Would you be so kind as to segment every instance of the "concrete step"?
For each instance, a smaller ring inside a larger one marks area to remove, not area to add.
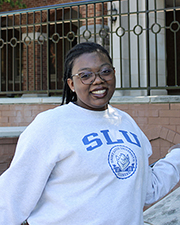
[[[147,209],[144,213],[144,225],[150,224],[151,225],[180,225],[180,187],[174,191],[158,202],[151,207]]]

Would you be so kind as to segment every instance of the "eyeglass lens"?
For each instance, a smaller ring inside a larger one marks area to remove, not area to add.
[[[82,83],[86,84],[90,84],[93,83],[96,78],[97,75],[99,75],[102,80],[108,81],[112,79],[114,75],[114,69],[112,68],[108,68],[110,69],[104,69],[98,72],[99,73],[95,73],[88,71],[90,72],[86,71],[88,72],[79,73],[79,76],[82,82]]]

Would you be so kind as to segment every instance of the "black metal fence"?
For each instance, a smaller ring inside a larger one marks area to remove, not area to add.
[[[63,85],[63,68],[64,58],[68,50],[78,43],[86,41],[92,41],[97,42],[104,46],[109,51],[116,69],[117,84],[117,88],[119,95],[142,95],[165,94],[180,94],[180,4],[180,0],[166,0],[162,1],[154,0],[109,0],[95,1],[82,1],[71,3],[22,10],[11,12],[0,13],[0,95],[13,95],[31,93],[53,95],[61,94]]]

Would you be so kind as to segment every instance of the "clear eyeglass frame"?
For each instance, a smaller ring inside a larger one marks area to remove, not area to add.
[[[98,75],[101,79],[102,80],[106,82],[107,81],[109,81],[113,79],[114,77],[114,73],[115,67],[110,68],[110,70],[111,70],[108,75],[103,75],[101,74],[105,71],[103,70],[96,72],[89,72],[87,73],[91,74],[95,76],[89,77],[93,79],[83,79],[81,75],[84,74],[84,75],[87,74],[82,72],[72,75],[71,76],[71,77],[78,76],[83,84],[88,85],[92,84],[95,80],[97,76]]]

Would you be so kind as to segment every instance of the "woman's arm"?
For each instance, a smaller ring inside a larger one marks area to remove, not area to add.
[[[146,200],[146,204],[151,204],[156,201],[160,199],[166,195],[179,181],[180,179],[180,144],[177,144],[170,148],[170,152],[167,154],[165,158],[161,159],[155,163],[153,167],[149,167],[149,178],[148,183]]]

